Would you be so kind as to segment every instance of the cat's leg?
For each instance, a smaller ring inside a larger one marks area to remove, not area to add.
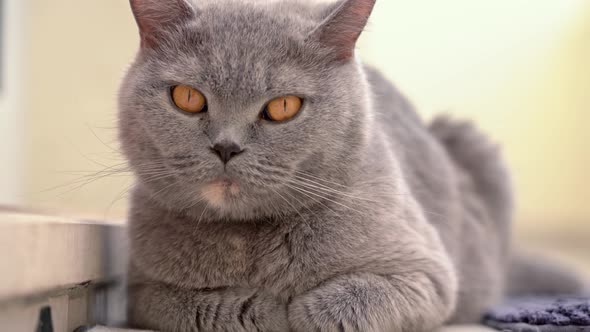
[[[286,313],[286,305],[273,296],[263,292],[251,289],[226,288],[213,290],[183,290],[159,283],[141,283],[129,287],[129,314],[130,326],[156,330],[162,332],[211,331],[289,331]]]
[[[361,331],[414,332],[431,331],[442,325],[452,312],[456,296],[456,287],[452,279],[446,281],[439,275],[420,273],[386,276],[369,273],[357,273],[340,276],[326,282],[307,293],[295,298],[289,306],[289,318],[293,331]]]

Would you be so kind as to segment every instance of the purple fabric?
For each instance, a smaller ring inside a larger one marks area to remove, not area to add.
[[[530,297],[526,298],[513,299],[491,310],[484,318],[484,323],[489,326],[511,331],[590,331],[590,298],[566,297]]]

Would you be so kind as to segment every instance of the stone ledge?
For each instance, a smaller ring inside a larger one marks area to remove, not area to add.
[[[89,283],[103,283],[121,277],[125,271],[126,236],[123,227],[57,217],[34,215],[17,212],[0,212],[0,249],[3,254],[0,263],[0,285],[0,305],[15,301],[33,297],[37,294],[52,293],[77,287]]]
[[[43,310],[49,311],[54,331],[70,332],[78,326],[99,323],[111,324],[123,321],[125,310],[125,303],[122,278],[126,267],[127,242],[124,227],[98,222],[53,216],[30,214],[23,211],[1,209],[0,214],[0,249],[2,253],[0,263],[0,311],[0,331],[27,332],[35,330]]]

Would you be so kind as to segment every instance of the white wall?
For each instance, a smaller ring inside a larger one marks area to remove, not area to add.
[[[22,55],[22,38],[24,34],[24,18],[23,11],[25,0],[4,0],[2,11],[3,15],[3,33],[0,59],[2,63],[2,84],[0,90],[0,204],[15,204],[21,202],[22,198],[23,176],[23,125],[22,121],[23,117],[22,98],[20,97],[22,90],[21,78],[23,73],[21,61]]]

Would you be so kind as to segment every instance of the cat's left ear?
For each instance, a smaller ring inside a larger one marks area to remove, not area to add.
[[[332,11],[320,26],[313,31],[308,38],[308,40],[314,40],[324,45],[332,48],[338,60],[346,60],[354,57],[354,48],[359,37],[366,25],[370,15],[374,7],[376,0],[341,0]]]
[[[141,38],[141,44],[142,48],[150,48],[156,45],[158,41],[158,37],[161,31],[165,28],[181,22],[188,19],[194,15],[193,9],[186,0],[130,0],[130,4],[138,26]]]

